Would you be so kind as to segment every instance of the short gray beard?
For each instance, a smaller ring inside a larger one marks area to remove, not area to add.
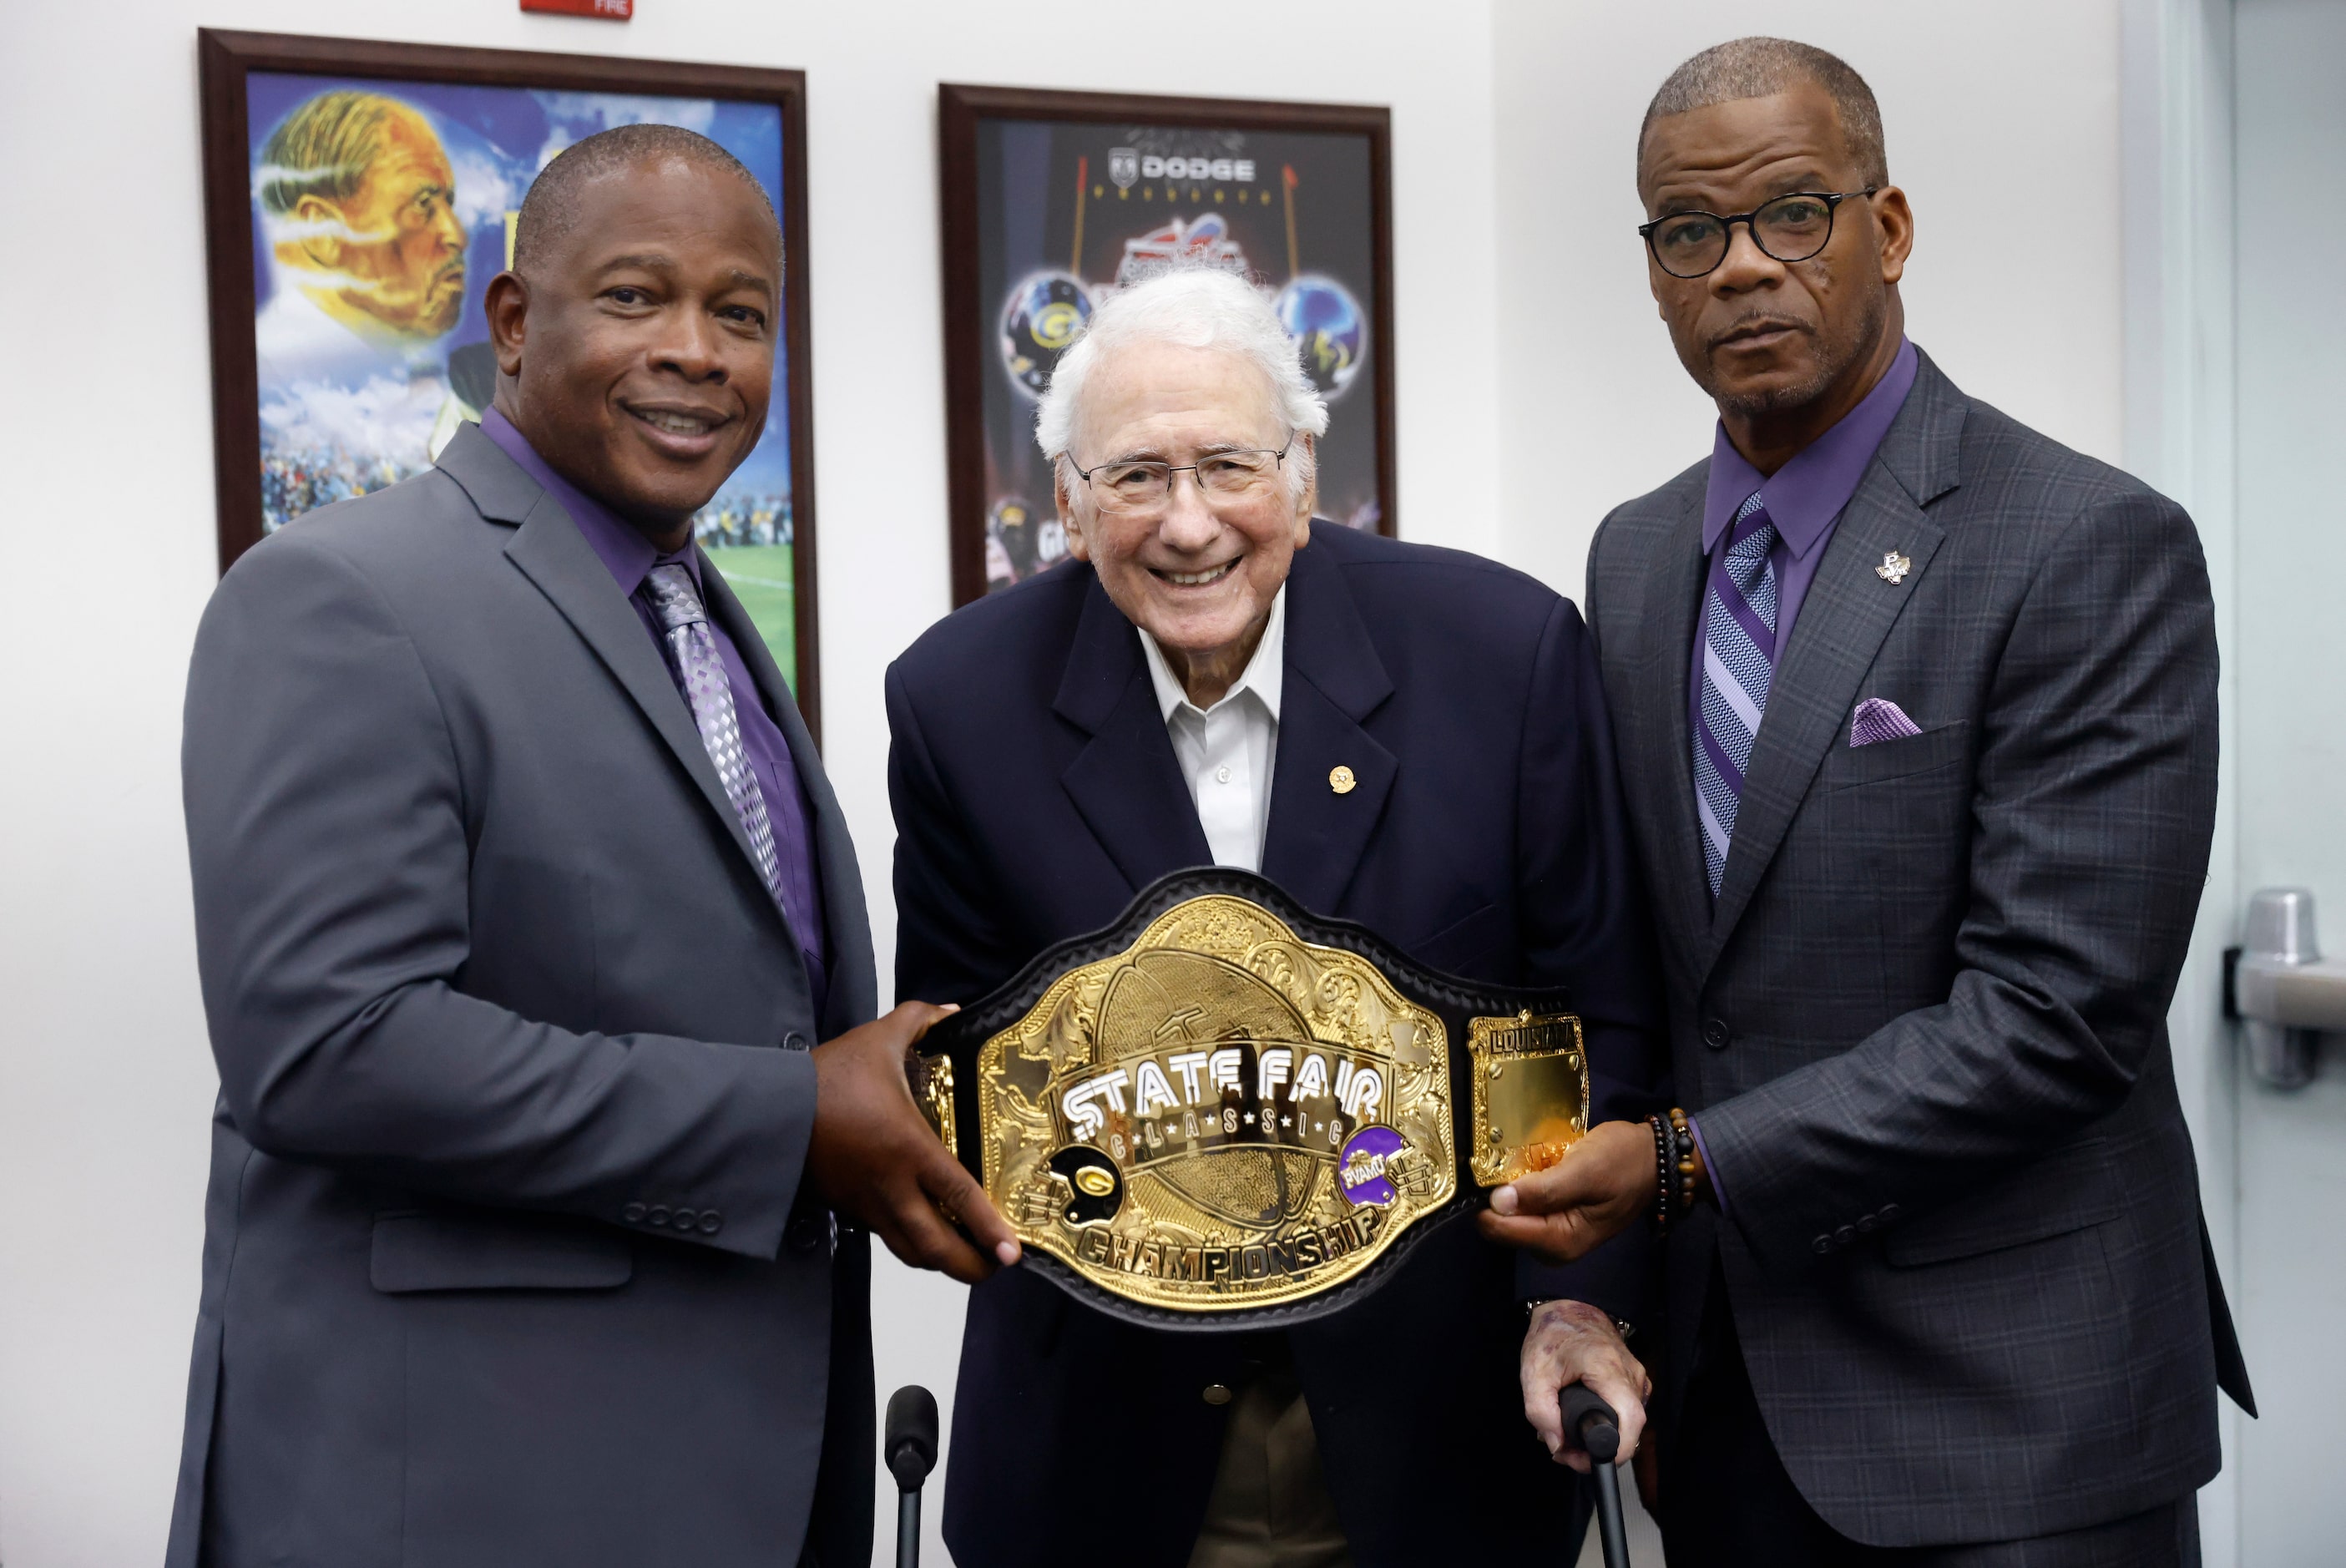
[[[1807,381],[1749,395],[1724,395],[1708,388],[1721,411],[1749,421],[1805,407],[1823,397],[1848,369],[1878,343],[1886,318],[1885,294],[1876,292],[1850,342],[1832,346],[1836,351]]]

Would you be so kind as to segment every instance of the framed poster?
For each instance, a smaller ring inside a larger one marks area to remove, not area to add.
[[[1173,261],[1207,262],[1246,274],[1272,295],[1309,373],[1330,404],[1330,429],[1320,443],[1320,515],[1392,535],[1395,528],[1389,110],[1375,107],[1055,92],[946,85],[939,89],[952,582],[957,606],[1047,569],[1066,553],[1056,514],[1051,470],[1032,437],[1035,401],[1060,354],[1097,302],[1121,284]]]
[[[705,134],[738,158],[764,186],[783,225],[785,275],[773,399],[760,443],[696,520],[696,535],[753,617],[819,736],[807,269],[803,76],[801,72],[205,30],[199,34],[206,187],[219,541],[222,571],[255,542],[311,509],[423,473],[464,419],[477,419],[494,393],[495,368],[482,301],[489,280],[506,265],[521,200],[541,168],[576,140],[623,123],[669,123]]]

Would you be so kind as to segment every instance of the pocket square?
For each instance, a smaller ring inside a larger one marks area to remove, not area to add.
[[[1920,735],[1923,731],[1894,701],[1871,697],[1861,702],[1854,711],[1851,728],[1850,744],[1853,748],[1886,740]]]

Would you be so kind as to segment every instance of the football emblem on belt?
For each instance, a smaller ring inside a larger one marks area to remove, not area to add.
[[[989,1040],[979,1055],[987,1120],[986,1183],[1025,1242],[1059,1257],[1109,1290],[1138,1301],[1190,1308],[1261,1306],[1303,1294],[1357,1271],[1423,1213],[1448,1199],[1455,1187],[1446,1033],[1438,1018],[1413,1005],[1353,955],[1302,943],[1261,911],[1234,901],[1203,899],[1161,919],[1131,952],[1071,971],[1018,1025]]]
[[[1556,1163],[1588,1125],[1589,1091],[1578,1023],[1560,993],[1506,993],[1420,969],[1364,930],[1313,918],[1261,879],[1233,870],[1196,868],[1145,889],[1116,928],[1059,943],[1004,988],[933,1030],[912,1077],[916,1104],[1030,1250],[1029,1265],[1095,1308],[1138,1323],[1250,1326],[1321,1316],[1376,1288],[1420,1238],[1494,1186]]]

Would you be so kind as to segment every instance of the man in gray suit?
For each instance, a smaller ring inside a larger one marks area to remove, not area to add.
[[[2217,659],[2208,581],[2191,521],[2170,502],[1965,396],[1904,338],[1898,288],[1914,233],[1906,197],[1890,183],[1873,97],[1833,56],[1775,39],[1743,39],[1689,59],[1660,88],[1639,138],[1652,290],[1683,363],[1720,411],[1713,457],[1607,517],[1590,554],[1588,600],[1627,776],[1632,832],[1661,926],[1674,1077],[1688,1115],[1599,1127],[1562,1165],[1495,1195],[1490,1233],[1571,1256],[1650,1213],[1670,1228],[1661,1320],[1639,1349],[1660,1362],[1658,1506],[1673,1563],[2162,1564],[2198,1560],[2194,1491],[2217,1471],[2216,1388],[2250,1398],[2205,1234],[2164,1021],[2201,892],[2216,790]],[[1524,1353],[1526,1400],[1550,1410],[1587,1329],[1535,1323]],[[1996,215],[2013,249],[2064,219],[2058,199],[2017,194]]]
[[[418,479],[315,514],[250,551],[221,583],[199,630],[188,694],[184,773],[202,983],[219,1075],[202,1292],[169,1563],[693,1568],[869,1561],[873,1449],[865,1227],[907,1258],[973,1280],[1017,1256],[1007,1228],[920,1119],[903,1079],[904,1052],[940,1010],[909,1003],[874,1023],[874,968],[853,846],[792,697],[740,604],[690,540],[690,519],[757,443],[768,408],[780,315],[780,229],[757,183],[713,142],[670,127],[632,127],[583,141],[548,166],[521,209],[515,263],[486,297],[499,372],[494,409]]]

